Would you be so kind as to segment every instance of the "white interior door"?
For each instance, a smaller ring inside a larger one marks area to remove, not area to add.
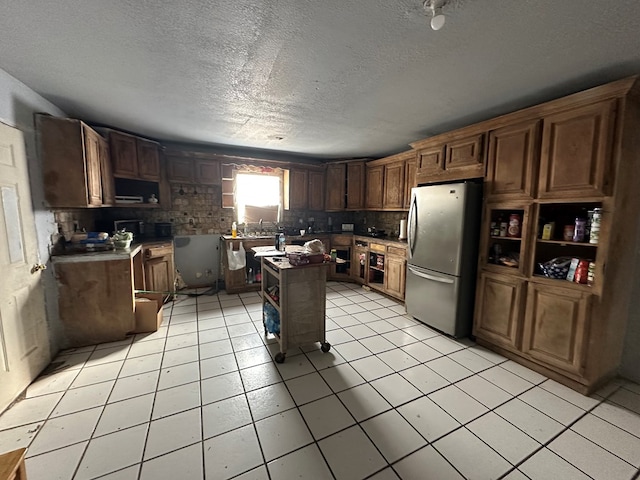
[[[22,131],[0,123],[0,274],[2,278],[0,282],[0,413],[20,394],[50,361],[49,344],[44,304],[44,294],[40,279],[40,272],[32,268],[39,263],[34,218],[32,208],[24,140]]]

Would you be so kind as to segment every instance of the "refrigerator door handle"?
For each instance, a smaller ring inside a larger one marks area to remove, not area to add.
[[[412,199],[409,212],[408,231],[408,242],[410,258],[414,255],[415,238],[417,230],[417,197],[414,192]]]
[[[443,283],[451,284],[455,283],[453,279],[439,277],[427,274],[423,272],[421,272],[409,266],[408,268],[410,272],[418,276],[426,279]]]

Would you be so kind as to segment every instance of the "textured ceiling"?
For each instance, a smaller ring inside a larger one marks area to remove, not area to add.
[[[75,117],[168,141],[269,149],[324,158],[378,157],[408,149],[408,142],[640,72],[639,1],[535,0],[450,0],[444,10],[448,18],[443,30],[432,32],[420,0],[170,0],[59,0],[53,1],[3,0],[0,22],[0,67]]]

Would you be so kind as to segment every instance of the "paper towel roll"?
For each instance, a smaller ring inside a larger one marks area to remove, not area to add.
[[[400,222],[399,235],[399,239],[406,239],[407,237],[407,220],[403,219]]]

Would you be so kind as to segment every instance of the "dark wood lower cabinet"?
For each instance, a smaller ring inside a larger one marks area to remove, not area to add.
[[[400,299],[404,299],[405,294],[406,274],[406,256],[387,255],[385,262],[385,293]]]
[[[528,287],[522,351],[534,359],[571,373],[581,375],[584,368],[586,340],[590,306],[591,294],[573,290],[531,282]]]
[[[524,303],[526,289],[525,280],[514,276],[483,272],[480,276],[477,292],[476,311],[476,321],[474,325],[474,335],[483,337],[505,348],[519,349],[521,330],[519,321]]]
[[[170,241],[165,243],[145,244],[143,248],[144,268],[145,290],[161,293],[166,297],[170,295],[174,292],[175,271],[174,262],[174,248]]]

